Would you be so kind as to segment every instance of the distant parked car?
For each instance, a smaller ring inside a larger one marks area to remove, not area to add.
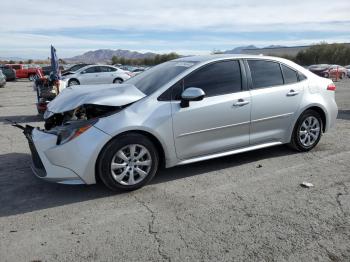
[[[2,72],[6,77],[6,81],[12,81],[16,80],[16,71],[10,67],[5,65],[0,65],[0,69]]]
[[[316,65],[312,65],[308,67],[308,70],[319,76],[324,77],[329,77],[327,76],[328,72],[327,72],[330,66],[329,64],[314,64]]]
[[[137,68],[133,70],[132,69],[132,73],[137,74],[144,72],[146,70],[143,68]]]
[[[79,85],[102,84],[122,83],[123,82],[131,77],[128,73],[121,69],[112,66],[104,65],[92,65],[81,68],[74,73],[67,75],[62,78],[67,84],[67,86]]]
[[[31,81],[33,81],[36,74],[36,68],[34,67],[29,67],[28,65],[18,64],[7,64],[7,65],[16,71],[16,78],[27,78]]]
[[[86,66],[87,66],[92,64],[81,63],[79,64],[77,64],[70,67],[69,68],[62,71],[62,76],[67,75],[73,73],[74,73],[80,69]]]
[[[0,70],[0,88],[5,87],[6,83],[6,77],[2,72],[2,70]]]
[[[349,65],[345,66],[345,67],[347,71],[347,75],[350,79],[350,65]]]
[[[345,78],[345,77],[347,74],[347,70],[343,66],[337,65],[320,64],[318,65],[311,65],[308,69],[312,72],[322,77],[328,78],[332,77],[333,78],[337,77],[341,79]],[[338,73],[338,77],[337,75]]]
[[[328,70],[328,76],[326,73],[326,77],[336,77],[337,72],[338,74],[338,78],[343,79],[347,76],[347,72],[348,73],[346,68],[342,66],[338,65],[331,65]]]

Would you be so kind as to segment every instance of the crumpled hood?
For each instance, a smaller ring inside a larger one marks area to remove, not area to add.
[[[53,113],[59,113],[69,111],[74,109],[84,104],[91,104],[111,106],[122,106],[136,101],[146,96],[144,93],[143,93],[133,85],[127,84],[106,84],[102,85],[82,85],[65,88],[57,97],[48,104],[47,110]]]

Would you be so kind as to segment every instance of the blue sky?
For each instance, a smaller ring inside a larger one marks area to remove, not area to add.
[[[271,0],[260,1],[254,0],[225,0],[217,1],[195,0],[179,0],[175,1],[155,0],[141,1],[97,0],[72,0],[68,1],[60,0],[53,1],[43,0],[13,0],[3,2],[0,7],[7,11],[0,16],[0,57],[44,58],[49,56],[49,47],[52,43],[56,48],[60,57],[70,57],[90,50],[101,49],[126,49],[144,52],[150,51],[159,53],[175,51],[183,55],[194,54],[206,54],[215,49],[224,50],[231,49],[238,46],[252,44],[260,47],[273,44],[278,45],[303,45],[315,43],[322,41],[333,42],[350,42],[350,0],[331,1],[327,0],[290,1],[290,2]]]

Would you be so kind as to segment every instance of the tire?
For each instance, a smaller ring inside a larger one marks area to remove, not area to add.
[[[69,79],[68,86],[69,87],[75,85],[80,85],[80,82],[79,81],[75,79],[71,79],[70,81]]]
[[[290,146],[294,149],[301,152],[305,152],[309,151],[315,147],[319,142],[322,135],[323,125],[322,119],[319,113],[313,110],[307,110],[300,116],[295,125],[291,139]]]
[[[105,186],[114,191],[121,190],[128,191],[140,188],[148,183],[155,175],[158,169],[159,163],[159,155],[155,146],[146,136],[135,133],[131,133],[119,136],[108,143],[101,152],[97,164],[97,171],[98,177],[105,185]],[[134,150],[134,158],[129,154]],[[143,165],[137,165],[137,163],[143,163]]]
[[[113,83],[118,84],[124,83],[123,82],[123,80],[119,78],[117,78],[113,80]]]
[[[329,78],[329,73],[324,73],[324,78]]]

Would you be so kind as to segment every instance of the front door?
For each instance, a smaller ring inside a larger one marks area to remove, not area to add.
[[[194,87],[201,88],[206,94],[205,98],[201,101],[190,102],[189,108],[181,108],[179,101],[172,101],[172,110],[174,137],[177,156],[181,159],[189,159],[193,157],[201,156],[230,150],[236,148],[247,146],[249,142],[250,109],[251,103],[249,91],[242,91],[242,80],[239,61],[223,61],[214,63],[204,66],[183,79],[178,97],[183,90],[189,87]]]

